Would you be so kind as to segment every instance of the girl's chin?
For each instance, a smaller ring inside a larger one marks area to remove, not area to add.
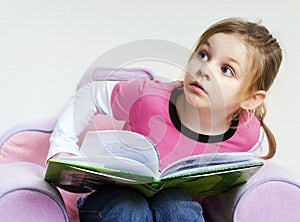
[[[209,98],[207,94],[201,89],[194,86],[189,86],[185,91],[186,97],[191,97],[189,98],[196,102],[197,101],[206,103],[210,103],[209,100]]]
[[[185,95],[186,101],[186,102],[193,107],[197,108],[198,109],[210,109],[212,108],[210,103],[207,97],[200,96],[194,93],[189,93]]]

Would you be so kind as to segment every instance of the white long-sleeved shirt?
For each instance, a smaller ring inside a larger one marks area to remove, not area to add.
[[[47,160],[56,154],[60,152],[66,152],[77,155],[80,155],[78,146],[77,144],[79,135],[90,122],[93,118],[96,113],[107,114],[112,115],[112,112],[110,104],[112,91],[114,87],[119,81],[93,81],[78,89],[68,102],[59,118],[55,128],[51,135],[50,140],[50,144],[49,151],[47,156]]]

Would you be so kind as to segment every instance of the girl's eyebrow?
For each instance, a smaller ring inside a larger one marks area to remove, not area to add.
[[[228,61],[235,63],[240,67],[240,62],[234,58],[229,56],[228,58],[227,56]]]
[[[200,45],[196,51],[199,53],[203,48],[205,48],[209,49],[210,47],[210,43],[209,43],[206,41],[204,42]]]
[[[229,60],[227,61],[232,62],[236,64],[240,67],[240,65],[241,65],[239,61],[232,57],[228,56],[227,58],[226,56],[226,60]],[[208,46],[206,47],[210,48],[212,44],[208,41],[210,40],[207,40],[203,42],[202,46]]]
[[[205,46],[210,47],[211,45],[207,40],[203,42],[202,46]]]

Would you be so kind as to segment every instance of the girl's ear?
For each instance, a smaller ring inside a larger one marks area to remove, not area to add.
[[[266,96],[266,92],[264,90],[260,90],[255,92],[250,96],[248,97],[240,103],[240,107],[245,110],[252,110],[256,108],[263,103],[264,100]]]

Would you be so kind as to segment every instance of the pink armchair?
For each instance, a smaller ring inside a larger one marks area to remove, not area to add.
[[[27,124],[11,129],[0,138],[0,175],[1,179],[0,188],[0,215],[1,221],[28,221],[32,222],[49,221],[62,222],[66,221],[75,222],[79,221],[77,212],[76,201],[80,194],[74,194],[59,189],[47,183],[43,180],[46,164],[46,156],[48,151],[50,135],[55,125],[56,118],[54,118]],[[269,161],[265,161],[265,166],[246,183],[233,188],[221,194],[204,198],[202,202],[206,221],[219,222],[257,222],[261,221],[266,222],[280,222],[284,221],[295,222],[300,221],[300,179],[294,176],[289,172]],[[85,131],[99,129],[122,129],[125,123],[115,121],[107,116],[97,115],[92,123],[87,127]],[[152,77],[148,70],[132,69],[119,71],[130,77],[136,77],[135,74],[146,76],[148,78]],[[103,78],[108,73],[100,69],[95,69],[88,78],[83,78],[80,84],[90,80],[89,78],[96,80]]]
[[[39,124],[30,124],[25,127],[16,128],[9,131],[2,138],[0,145],[0,174],[1,178],[0,191],[0,215],[1,221],[8,221],[12,222],[23,221],[38,222],[42,221],[57,222],[69,221],[65,205],[61,195],[57,189],[43,180],[45,168],[45,159],[47,154],[49,134],[54,125],[52,120],[40,122]]]

